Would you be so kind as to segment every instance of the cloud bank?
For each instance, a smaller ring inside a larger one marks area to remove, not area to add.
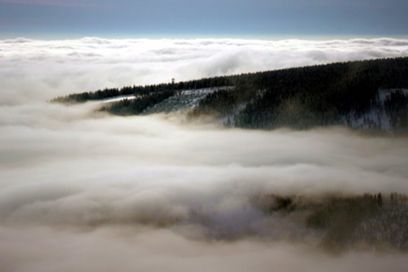
[[[247,269],[270,271],[271,267],[284,267],[286,271],[296,271],[302,267],[310,271],[325,271],[330,267],[336,271],[381,271],[386,267],[398,270],[406,266],[405,255],[377,255],[350,252],[340,257],[331,257],[313,248],[320,234],[305,229],[290,218],[266,215],[252,205],[251,198],[266,193],[288,195],[316,196],[332,193],[349,195],[366,193],[393,192],[408,193],[408,172],[406,168],[408,147],[407,138],[366,137],[340,129],[317,130],[301,132],[283,130],[271,132],[232,130],[223,130],[215,127],[185,126],[157,117],[144,117],[124,118],[89,115],[91,105],[71,107],[33,103],[29,105],[2,107],[0,145],[0,266],[2,271],[104,271],[118,267],[123,271],[143,270],[160,271],[165,267],[171,271],[201,270],[197,267],[214,266],[214,271],[243,271]]]
[[[1,63],[0,72],[2,79],[0,83],[1,93],[0,104],[13,104],[21,100],[36,100],[41,101],[73,92],[90,91],[101,88],[168,82],[174,77],[178,81],[214,76],[285,68],[342,61],[391,57],[408,56],[408,40],[384,38],[380,39],[318,40],[275,40],[205,39],[119,39],[86,38],[74,40],[61,40],[45,41],[20,38],[9,40],[0,40],[0,57]]]
[[[406,256],[400,253],[377,256],[370,253],[350,252],[336,258],[316,250],[314,246],[320,234],[306,230],[291,219],[267,216],[253,205],[252,197],[266,193],[287,195],[296,194],[313,197],[317,195],[408,192],[408,173],[407,166],[408,142],[406,137],[364,136],[339,128],[333,128],[298,132],[289,130],[267,131],[228,130],[202,125],[185,125],[175,116],[159,116],[122,118],[92,113],[93,103],[69,107],[46,103],[47,98],[76,91],[131,84],[141,84],[165,81],[174,76],[179,80],[210,76],[363,58],[401,56],[407,53],[408,41],[390,39],[330,41],[166,40],[111,40],[88,38],[79,40],[63,41],[3,40],[0,44],[0,85],[0,271],[7,271],[143,271],[201,271],[210,267],[216,271],[269,271],[277,267],[286,271],[382,271],[386,268],[401,272],[406,266]]]

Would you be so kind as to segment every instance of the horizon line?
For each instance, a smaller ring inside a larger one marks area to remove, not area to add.
[[[168,40],[185,39],[189,40],[196,39],[233,39],[240,40],[238,39],[247,40],[292,40],[326,40],[337,39],[341,40],[362,39],[408,39],[408,35],[394,35],[360,34],[318,34],[314,35],[310,34],[301,34],[303,35],[289,34],[263,35],[234,35],[236,34],[228,35],[224,35],[216,34],[210,35],[205,34],[201,35],[179,34],[163,34],[165,35],[157,34],[150,34],[146,35],[142,34],[114,35],[98,34],[94,35],[80,34],[56,35],[30,34],[14,34],[10,35],[6,34],[0,34],[0,40],[22,39],[33,40],[42,40],[46,41],[59,40],[76,40],[89,38],[110,39],[138,39],[159,40],[164,39]]]

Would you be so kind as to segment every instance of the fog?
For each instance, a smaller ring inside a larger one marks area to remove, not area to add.
[[[97,105],[93,103],[71,106],[46,103],[48,98],[90,88],[163,81],[174,75],[181,79],[228,73],[277,68],[364,57],[393,56],[406,53],[408,42],[388,39],[335,41],[285,41],[299,47],[292,53],[299,57],[287,58],[290,50],[284,51],[284,41],[275,42],[235,40],[191,41],[171,40],[161,45],[155,40],[134,41],[91,39],[71,41],[34,41],[21,39],[1,42],[0,93],[0,271],[163,271],[249,271],[300,271],[403,271],[407,264],[406,255],[393,252],[380,253],[352,250],[334,257],[317,246],[321,234],[307,229],[294,218],[266,215],[250,201],[261,194],[296,195],[318,197],[330,194],[356,195],[367,193],[408,193],[408,142],[406,137],[362,134],[338,127],[299,131],[286,130],[258,131],[222,128],[216,125],[187,123],[178,114],[135,117],[115,117],[93,111]],[[140,43],[140,49],[151,52],[133,51],[120,44]],[[244,47],[245,52],[227,56],[231,47]],[[164,50],[172,53],[153,53],[153,48]],[[318,51],[325,56],[316,60],[314,51]],[[85,56],[91,51],[102,56]],[[276,52],[286,51],[286,59]],[[82,54],[72,57],[66,52]],[[247,55],[251,62],[246,66]]]

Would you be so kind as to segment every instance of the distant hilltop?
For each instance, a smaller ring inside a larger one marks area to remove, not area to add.
[[[282,127],[305,129],[318,126],[343,125],[354,128],[404,132],[408,130],[408,57],[402,58],[347,62],[237,75],[208,78],[191,81],[144,86],[137,86],[114,88],[68,95],[54,99],[53,102],[68,103],[81,103],[89,101],[109,101],[101,105],[100,110],[117,115],[136,115],[160,113],[182,112],[192,119],[205,116],[226,126],[259,129],[270,129]]]

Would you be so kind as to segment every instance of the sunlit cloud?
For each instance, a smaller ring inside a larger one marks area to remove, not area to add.
[[[403,270],[406,266],[406,256],[401,254],[378,255],[351,251],[341,256],[330,256],[316,249],[321,233],[307,230],[293,218],[266,215],[254,206],[251,198],[264,194],[298,195],[316,197],[332,194],[408,193],[407,138],[363,135],[341,128],[329,128],[304,131],[281,130],[271,131],[254,131],[222,128],[203,124],[185,124],[179,115],[163,115],[121,118],[93,112],[97,105],[92,103],[70,106],[47,103],[48,99],[64,94],[113,86],[167,82],[173,77],[179,80],[350,60],[408,55],[408,39],[365,39],[321,41],[287,40],[276,41],[225,39],[170,40],[86,38],[82,39],[45,41],[21,38],[0,41],[0,218],[0,271],[95,271],[119,269],[125,271],[193,271],[200,267],[215,266],[214,271],[269,271],[274,267],[281,267],[286,271],[366,271]]]
[[[74,40],[60,40],[46,41],[20,38],[8,40],[0,40],[1,74],[6,75],[0,83],[2,89],[1,103],[14,103],[21,99],[29,99],[45,100],[68,93],[94,90],[99,88],[167,82],[174,77],[178,81],[194,79],[205,77],[284,68],[351,60],[406,56],[408,55],[408,40],[383,38],[379,39],[321,40],[278,40],[274,41],[262,40],[218,39],[114,39],[86,38]],[[21,78],[25,79],[22,83]]]

